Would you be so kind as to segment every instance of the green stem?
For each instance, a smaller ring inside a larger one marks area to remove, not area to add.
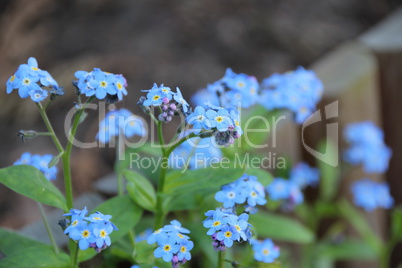
[[[70,267],[74,268],[78,267],[78,252],[79,248],[76,242],[74,242],[71,238],[69,241],[69,250],[71,254],[71,260],[72,266]]]
[[[218,254],[218,266],[216,267],[220,268],[224,268],[224,261],[225,251],[219,251]]]
[[[122,145],[120,142],[121,135],[120,133],[118,137],[116,137],[116,150],[115,171],[117,178],[117,190],[118,196],[122,196],[124,193],[123,176],[119,170],[119,166],[120,166],[118,163],[120,158],[120,154],[121,154],[123,148],[121,147]]]
[[[46,214],[41,203],[37,202],[38,207],[41,214],[42,220],[45,226],[48,236],[53,247],[54,252],[57,254],[59,254],[59,249],[57,245],[50,227],[47,219]]]
[[[158,121],[160,122],[157,122],[158,132],[158,137],[162,152],[162,157],[161,161],[160,174],[158,181],[157,188],[157,203],[156,208],[155,223],[154,230],[158,229],[162,227],[165,215],[163,211],[162,205],[163,201],[162,195],[164,190],[164,186],[168,165],[168,157],[167,152],[164,146],[165,146],[163,135],[162,122]]]
[[[389,264],[390,258],[393,250],[395,246],[398,242],[398,238],[394,237],[392,237],[386,245],[385,245],[381,254],[380,265],[381,268],[386,268],[390,267]]]
[[[63,146],[62,146],[55,133],[48,117],[45,111],[40,102],[35,104],[37,105],[38,109],[39,107],[40,114],[51,137],[59,153],[65,152],[64,151]]]
[[[184,137],[176,143],[169,148],[168,148],[166,153],[168,158],[173,151],[175,149],[181,144],[187,140],[192,138],[195,137],[199,136],[193,133],[190,134]]]
[[[160,120],[157,124],[158,132],[158,136],[160,147],[161,145],[162,155],[166,154],[165,153],[165,144],[163,134],[162,124],[163,124]]]
[[[157,191],[157,204],[156,208],[155,225],[155,230],[161,228],[163,225],[165,214],[163,211],[163,206],[162,208],[163,202],[163,197],[162,197],[164,189],[164,186],[166,175],[168,164],[168,158],[164,153],[162,156],[160,175],[158,180]]]
[[[135,258],[136,254],[136,248],[135,233],[134,229],[131,229],[129,232],[129,238],[131,242],[133,250],[132,253],[132,257]]]
[[[65,193],[68,210],[69,209],[73,208],[73,195],[72,188],[71,169],[71,165],[70,161],[71,157],[71,153],[75,136],[78,126],[80,122],[80,119],[88,103],[91,102],[94,97],[90,97],[87,101],[75,114],[72,127],[71,127],[68,138],[65,152],[62,157],[63,163],[64,178],[65,188]]]

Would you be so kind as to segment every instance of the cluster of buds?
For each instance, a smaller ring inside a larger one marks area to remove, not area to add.
[[[177,110],[177,107],[175,103],[171,103],[169,99],[165,97],[162,101],[163,103],[161,106],[161,110],[163,111],[159,114],[158,119],[163,122],[166,123],[170,122],[175,114]]]
[[[226,250],[226,246],[225,246],[224,242],[217,239],[217,234],[219,233],[215,233],[211,236],[212,240],[212,245],[215,251],[222,251]]]
[[[232,144],[234,143],[235,139],[239,138],[240,137],[239,132],[235,130],[232,126],[229,126],[227,131],[221,132],[217,131],[215,134],[215,141],[218,145],[227,147]]]

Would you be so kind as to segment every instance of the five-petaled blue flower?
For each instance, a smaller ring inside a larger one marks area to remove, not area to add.
[[[214,126],[213,125],[209,119],[205,114],[206,112],[204,108],[200,106],[197,106],[194,110],[194,112],[187,116],[186,121],[193,126],[194,133],[196,134],[200,133],[203,129],[207,130],[212,129],[210,128]]]
[[[278,246],[275,246],[271,239],[266,239],[262,241],[254,240],[253,239],[252,245],[254,253],[254,259],[260,262],[268,263],[272,263],[278,258],[280,254],[280,250]]]
[[[231,247],[233,244],[233,242],[240,239],[240,235],[235,226],[233,226],[225,225],[217,234],[217,240],[222,241],[223,241],[226,247]]]

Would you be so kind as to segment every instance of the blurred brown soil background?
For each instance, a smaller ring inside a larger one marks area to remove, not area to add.
[[[187,99],[198,89],[222,77],[226,68],[231,67],[235,72],[255,75],[259,81],[273,73],[293,69],[299,65],[307,66],[343,41],[356,37],[392,12],[401,3],[396,0],[328,0],[324,1],[300,0],[213,1],[209,0],[176,1],[84,0],[1,0],[0,5],[0,82],[3,86],[0,92],[0,149],[0,167],[10,166],[25,150],[36,154],[57,153],[49,137],[40,137],[22,144],[16,134],[20,129],[46,131],[35,104],[28,99],[21,100],[15,90],[10,96],[5,93],[5,83],[20,64],[25,63],[30,56],[36,57],[41,69],[49,71],[59,84],[65,88],[66,95],[56,100],[48,109],[48,114],[62,142],[66,141],[63,128],[65,115],[71,108],[75,99],[75,93],[71,83],[77,70],[91,70],[96,66],[105,71],[124,74],[128,82],[128,95],[117,107],[124,107],[142,116],[135,104],[142,94],[140,90],[149,89],[154,82],[172,87],[179,87]],[[112,171],[115,151],[106,148],[82,149],[74,148],[72,162],[73,181],[75,196],[91,189],[92,182]],[[39,218],[35,204],[0,185],[0,225],[16,229]],[[98,130],[99,117],[97,111],[92,111],[78,131],[78,140],[92,142]],[[60,177],[55,183],[62,188],[63,184]]]

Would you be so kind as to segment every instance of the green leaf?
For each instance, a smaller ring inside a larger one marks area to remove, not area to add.
[[[129,196],[125,195],[112,198],[103,203],[94,209],[91,213],[98,211],[106,215],[111,215],[112,217],[111,221],[117,226],[118,230],[112,232],[110,237],[113,244],[125,235],[138,223],[141,218],[142,214],[142,209],[133,202]],[[97,253],[92,249],[88,249],[84,251],[79,250],[79,260],[83,261],[87,260],[91,258]]]
[[[257,105],[259,106],[254,106],[252,110],[248,113],[243,113],[241,124],[244,132],[239,143],[242,145],[240,149],[247,152],[252,149],[268,147],[267,141],[271,133],[274,133],[277,123],[281,121],[279,118],[283,111],[277,110],[267,111],[263,106]]]
[[[138,264],[152,264],[155,260],[154,254],[153,253],[156,247],[155,245],[149,245],[146,240],[136,243],[136,254],[137,252],[135,259]]]
[[[320,245],[320,249],[318,253],[320,257],[329,258],[335,260],[374,260],[377,258],[375,252],[370,245],[368,245],[365,241],[348,239],[340,243],[327,243],[323,245]]]
[[[344,199],[339,201],[338,208],[342,217],[352,225],[355,229],[361,236],[367,244],[369,244],[372,248],[377,254],[378,257],[381,253],[382,247],[382,243],[380,239],[373,231],[368,222],[357,209],[350,204],[346,199]]]
[[[30,267],[69,267],[70,263],[70,259],[69,256],[63,253],[55,254],[51,246],[29,238],[20,235],[12,231],[0,228],[0,252],[6,256],[0,260],[0,268],[19,267],[19,268]]]
[[[244,169],[238,168],[205,168],[207,169],[188,170],[184,171],[180,170],[170,172],[167,176],[164,189],[164,193],[193,193],[205,189],[209,189],[211,192],[219,190],[221,186],[232,182],[241,177],[244,173]]]
[[[258,235],[276,240],[288,242],[292,242],[296,243],[305,244],[313,242],[315,238],[314,233],[296,220],[283,216],[275,214],[260,211],[259,213],[250,216],[249,222],[254,228]]]
[[[326,163],[334,163],[336,160],[333,158],[338,157],[337,151],[337,147],[329,140],[325,141],[327,142],[322,141],[319,143],[318,148],[319,152],[323,152],[326,151],[324,155],[325,159],[321,159],[317,162],[319,170],[321,175],[320,188],[320,195],[321,199],[325,201],[329,201],[333,199],[338,191],[338,187],[340,178],[340,170],[338,166],[333,166]]]
[[[192,192],[186,193],[186,192],[173,195],[166,195],[163,202],[163,210],[167,213],[171,211],[179,211],[188,210],[199,209],[203,207],[210,207],[204,203],[207,199],[214,201],[214,207],[218,205],[217,201],[214,199],[213,195],[209,189],[204,189],[196,192]]]
[[[138,173],[134,171],[130,170],[123,171],[123,175],[127,180],[128,182],[126,186],[128,192],[133,201],[138,205],[143,208],[150,211],[155,211],[156,207],[156,195],[155,190],[152,184],[145,177]]]
[[[18,193],[32,199],[36,201],[44,204],[62,209],[64,211],[68,211],[68,210],[64,196],[61,193],[51,182],[47,180],[41,172],[36,168],[32,166],[28,165],[18,165],[0,169],[0,182],[9,188]]]

